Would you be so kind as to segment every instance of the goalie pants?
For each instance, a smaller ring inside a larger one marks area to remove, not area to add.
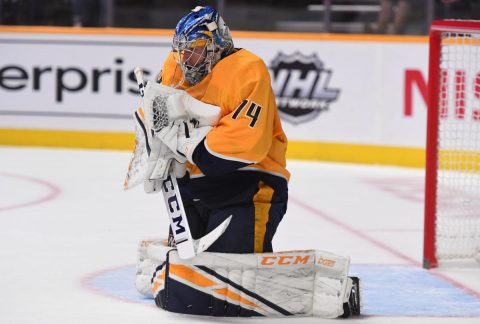
[[[258,171],[236,171],[224,176],[209,177],[205,176],[189,179],[180,179],[179,184],[184,205],[193,238],[198,239],[209,232],[231,215],[233,216],[231,221],[225,232],[207,251],[214,252],[237,253],[272,252],[272,240],[279,224],[286,212],[288,197],[288,190],[287,181],[283,178]]]

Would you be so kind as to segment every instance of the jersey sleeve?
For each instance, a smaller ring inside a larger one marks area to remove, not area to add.
[[[238,88],[237,102],[231,104],[228,110],[222,107],[224,114],[216,126],[207,135],[205,140],[196,149],[193,156],[193,160],[203,173],[209,175],[220,175],[248,165],[257,163],[263,160],[269,151],[272,144],[274,113],[276,107],[274,95],[270,85],[270,77],[266,68],[261,65],[261,73],[256,73],[246,82]]]

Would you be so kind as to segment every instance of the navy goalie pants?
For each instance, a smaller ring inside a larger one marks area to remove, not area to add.
[[[182,198],[193,238],[197,239],[203,236],[215,228],[232,214],[232,219],[224,234],[207,250],[211,252],[240,253],[272,252],[272,240],[279,224],[286,212],[288,197],[288,190],[287,181],[280,177],[257,171],[237,171],[226,176],[214,177],[201,177],[179,182]]]

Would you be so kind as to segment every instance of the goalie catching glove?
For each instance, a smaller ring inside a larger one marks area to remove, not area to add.
[[[134,114],[136,139],[135,145],[124,184],[125,189],[133,188],[143,180],[146,193],[158,192],[171,167],[176,177],[183,177],[186,171],[184,163],[187,158],[191,163],[193,151],[206,135],[213,125],[217,123],[220,116],[220,108],[197,100],[184,91],[176,89],[152,82],[148,82],[145,88],[145,94],[143,100],[144,109],[140,108]]]
[[[220,107],[205,103],[194,98],[185,91],[166,86],[153,82],[148,82],[145,88],[145,94],[143,98],[143,105],[145,112],[145,116],[147,127],[157,133],[166,126],[175,121],[180,121],[193,119],[197,121],[199,126],[213,126],[218,122],[221,112]]]
[[[184,176],[186,172],[186,165],[185,167],[186,158],[176,152],[176,146],[177,130],[170,127],[165,127],[158,133],[149,137],[143,111],[140,107],[134,114],[135,124],[135,145],[130,162],[126,178],[124,182],[124,188],[129,189],[134,187],[143,181],[145,193],[160,192],[162,184],[172,169],[175,177],[180,178]],[[166,143],[161,140],[159,136],[164,139]]]

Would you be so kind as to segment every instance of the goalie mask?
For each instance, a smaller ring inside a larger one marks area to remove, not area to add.
[[[210,72],[217,62],[232,52],[233,48],[233,43],[228,26],[226,26],[223,20],[215,9],[209,6],[203,7],[198,6],[187,15],[180,20],[176,27],[173,42],[173,51],[177,62],[181,68],[186,79],[191,86],[195,85],[199,82]]]

